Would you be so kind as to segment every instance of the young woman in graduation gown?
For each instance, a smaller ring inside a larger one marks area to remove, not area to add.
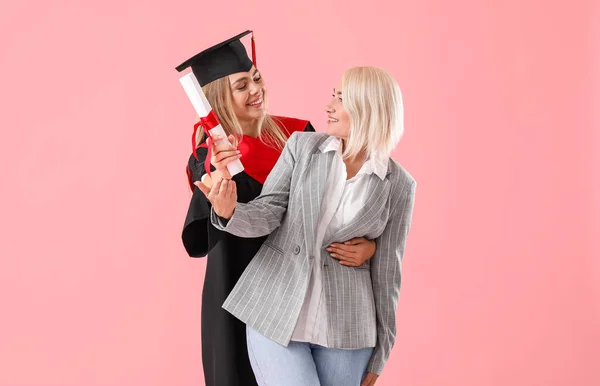
[[[189,159],[187,170],[190,187],[193,191],[182,234],[183,245],[190,257],[207,257],[206,275],[203,288],[201,318],[202,354],[205,382],[207,386],[251,386],[257,384],[248,358],[245,325],[222,308],[224,302],[253,257],[257,253],[266,237],[243,238],[216,229],[210,222],[210,204],[202,192],[193,186],[193,181],[201,181],[210,168],[210,180],[215,181],[222,177],[229,178],[236,182],[239,202],[246,203],[259,196],[264,182],[277,161],[289,136],[294,132],[315,131],[311,124],[304,120],[269,115],[266,111],[268,96],[264,81],[260,73],[248,58],[245,50],[239,41],[242,34],[196,56],[189,64],[198,79],[209,102],[229,138],[238,147],[223,145],[209,148],[204,133],[200,130],[194,142],[200,144]],[[348,241],[339,257],[347,264],[360,265],[375,253],[376,247],[374,242],[360,237]],[[234,159],[240,159],[244,167],[244,171],[232,177],[227,172],[226,165]]]

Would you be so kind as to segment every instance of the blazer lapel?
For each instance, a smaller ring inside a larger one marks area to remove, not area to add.
[[[323,153],[319,152],[312,155],[311,161],[307,169],[307,173],[304,182],[307,192],[302,198],[303,214],[303,220],[306,244],[310,254],[314,253],[315,243],[315,238],[317,226],[320,215],[320,209],[325,187],[334,156],[334,152],[329,152]]]
[[[354,237],[363,237],[365,232],[359,235],[355,234],[360,228],[366,224],[370,224],[380,216],[386,205],[390,189],[390,183],[387,178],[383,180],[373,174],[369,178],[367,189],[370,193],[363,207],[350,222],[328,239],[324,241],[323,245],[328,245],[335,241],[342,242]]]

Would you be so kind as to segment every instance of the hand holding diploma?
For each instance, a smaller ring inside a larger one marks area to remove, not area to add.
[[[227,167],[229,163],[239,160],[241,157],[241,153],[234,144],[236,143],[234,135],[228,136],[228,141],[222,141],[226,138],[221,135],[215,135],[211,137],[212,156],[210,162],[223,177],[227,179],[231,179],[231,175]]]
[[[213,181],[223,178],[228,179],[232,178],[227,166],[230,163],[240,159],[241,157],[241,152],[236,149],[235,144],[237,143],[233,135],[228,136],[229,142],[221,140],[224,138],[220,135],[216,135],[211,138],[210,142],[212,157],[211,155],[210,163],[217,169],[210,174],[212,175],[205,174],[202,176],[201,181],[204,185],[210,189],[212,187]]]
[[[201,86],[193,72],[180,78],[180,82],[200,119],[200,120],[194,127],[194,132],[192,138],[194,155],[197,160],[196,153],[196,132],[200,127],[205,132],[207,136],[211,138],[214,143],[219,146],[230,143],[231,136],[228,138],[216,115],[203,92]],[[243,171],[244,168],[239,159],[230,159],[225,163],[227,171],[228,178]],[[208,163],[205,162],[206,172],[210,175],[210,169]],[[212,164],[212,155],[210,158]]]

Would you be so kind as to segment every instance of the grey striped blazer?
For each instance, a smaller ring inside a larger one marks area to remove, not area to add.
[[[266,180],[260,196],[246,204],[238,203],[232,218],[225,222],[212,211],[211,220],[217,228],[241,237],[257,237],[270,234],[224,303],[223,308],[252,328],[274,341],[286,346],[290,341],[306,294],[311,265],[314,261],[316,230],[324,188],[335,152],[322,153],[318,149],[329,136],[321,133],[293,133],[276,165]],[[401,279],[401,263],[411,222],[416,183],[406,170],[390,158],[386,179],[382,180],[374,174],[370,175],[368,182],[372,194],[367,203],[350,223],[329,240],[324,240],[324,245],[363,236],[370,239],[376,239],[377,249],[375,256],[361,267],[347,267],[340,264],[323,249],[323,287],[327,311],[327,334],[330,347],[348,349],[376,347],[368,365],[368,371],[377,374],[381,373],[395,341],[396,329],[396,312]]]

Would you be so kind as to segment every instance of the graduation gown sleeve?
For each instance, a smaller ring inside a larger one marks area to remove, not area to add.
[[[194,187],[193,195],[190,202],[182,233],[182,241],[187,253],[191,257],[205,257],[209,250],[208,233],[208,224],[210,212],[210,204],[202,192],[196,187]],[[188,167],[192,175],[192,181],[199,181],[205,172],[204,167],[204,161],[208,150],[200,147],[197,151],[198,161],[191,155],[188,163]]]

